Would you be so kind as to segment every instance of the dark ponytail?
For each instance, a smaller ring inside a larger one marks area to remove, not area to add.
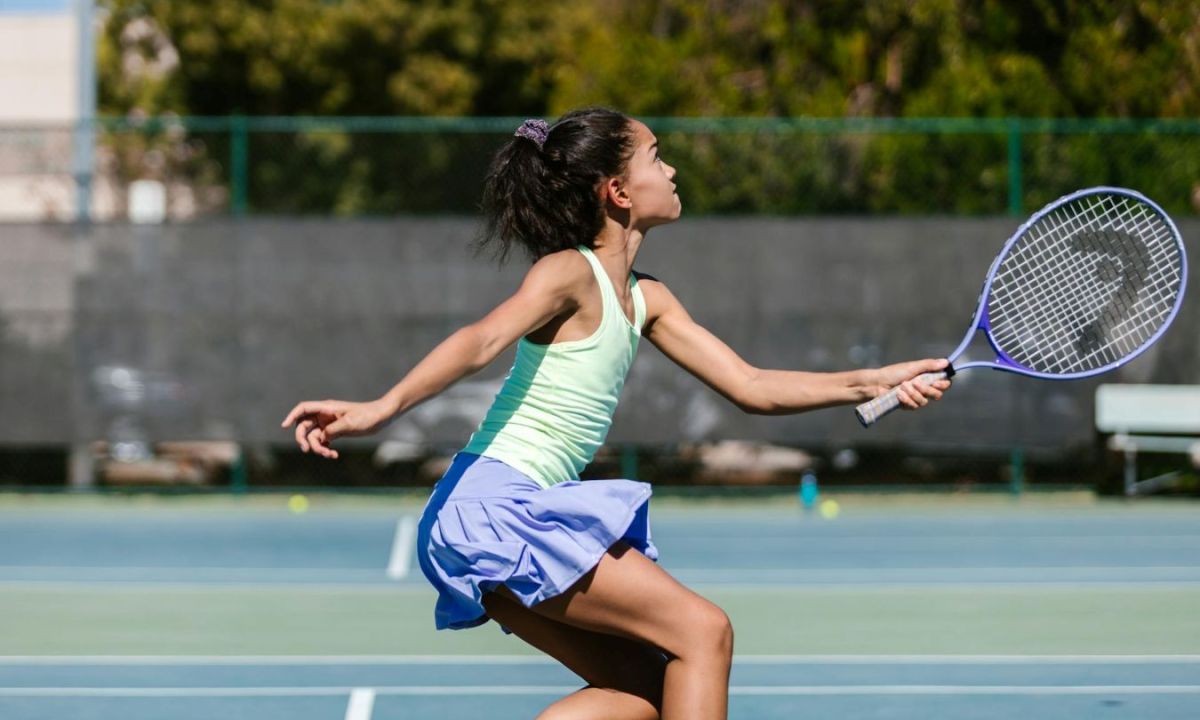
[[[479,249],[490,249],[503,263],[514,244],[524,249],[531,260],[535,261],[548,254],[582,244],[591,247],[604,224],[605,210],[599,194],[600,183],[607,178],[624,174],[635,143],[629,116],[604,108],[586,108],[563,115],[545,134],[524,131],[531,121],[499,150],[492,162],[485,184],[482,203],[486,223],[476,244]]]

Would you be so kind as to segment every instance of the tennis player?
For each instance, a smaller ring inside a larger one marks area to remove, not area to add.
[[[678,219],[682,208],[674,185],[675,170],[660,158],[656,138],[646,125],[610,109],[592,108],[569,113],[550,126],[540,120],[526,120],[493,159],[484,194],[486,225],[481,242],[502,257],[517,246],[534,260],[518,291],[480,320],[448,336],[382,398],[371,402],[305,401],[285,417],[303,451],[337,459],[331,440],[375,432],[395,417],[481,369],[516,341],[516,359],[488,414],[435,487],[419,523],[417,548],[421,569],[437,591],[436,628],[473,628],[491,619],[584,678],[587,686],[547,707],[539,718],[666,718],[694,720],[725,718],[733,647],[732,623],[722,609],[679,583],[658,566],[648,518],[649,484],[628,480],[579,481],[579,475],[605,439],[628,370],[643,335],[678,364],[750,414],[784,414],[867,400],[898,386],[903,406],[916,409],[941,396],[949,381],[921,384],[915,376],[946,367],[946,360],[930,359],[850,372],[815,373],[757,369],[696,323],[662,281],[631,270],[649,229]]]

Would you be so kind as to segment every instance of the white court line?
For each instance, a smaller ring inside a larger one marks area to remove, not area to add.
[[[11,589],[82,591],[97,593],[127,593],[131,591],[150,592],[245,593],[310,591],[402,595],[432,595],[436,592],[426,585],[390,583],[379,579],[356,582],[300,581],[293,582],[220,580],[187,582],[172,580],[157,581],[151,580],[109,580],[77,581],[42,580],[14,580],[0,579],[0,587]],[[369,572],[373,577],[378,578],[378,569]]]
[[[720,578],[746,576],[765,577],[814,576],[830,576],[875,577],[892,575],[905,576],[915,573],[958,574],[1020,574],[1033,572],[1049,574],[1064,573],[1115,573],[1145,575],[1161,575],[1182,572],[1200,572],[1200,565],[1126,566],[1044,566],[1030,565],[1026,566],[942,566],[840,567],[832,568],[810,567],[696,567],[670,566],[669,572],[703,578]],[[38,573],[114,575],[165,573],[185,573],[196,576],[216,576],[241,575],[255,577],[270,575],[294,577],[341,575],[366,578],[374,570],[370,568],[306,568],[209,566],[142,566],[0,565],[0,573]],[[404,517],[398,523],[389,565],[409,564],[415,537],[415,523],[412,517]]]
[[[878,582],[890,579],[905,581],[915,575],[993,582],[1039,582],[1023,578],[1034,576],[1062,578],[1061,582],[1087,582],[1091,580],[1111,583],[1110,577],[1115,575],[1119,582],[1131,582],[1143,580],[1170,579],[1179,574],[1200,574],[1200,565],[1148,566],[1029,566],[952,566],[793,568],[694,568],[674,567],[668,569],[672,574],[693,580],[719,582],[727,578],[798,578],[807,582],[845,582],[851,584],[860,578],[867,582]]]
[[[962,592],[1038,591],[1079,591],[1099,588],[1136,591],[1193,590],[1200,586],[1200,579],[1089,580],[1058,580],[925,580],[842,582],[752,582],[704,580],[692,580],[683,572],[671,572],[692,589],[726,593],[796,592],[805,593],[856,592],[913,592],[922,593],[948,591]],[[436,592],[424,583],[400,583],[383,580],[365,580],[360,582],[300,581],[295,582],[222,580],[185,582],[176,580],[17,580],[0,578],[0,588],[125,593],[132,591],[154,592],[181,591],[204,593],[246,592],[251,593],[302,590],[355,593],[376,593],[433,596]]]
[[[1024,695],[1043,696],[1066,695],[1159,694],[1200,694],[1200,685],[1143,685],[1050,686],[982,686],[929,685],[865,685],[861,686],[754,686],[732,687],[729,692],[734,695],[756,695],[760,696],[783,695]]]
[[[416,524],[412,516],[403,516],[397,524],[392,548],[392,552],[386,574],[389,579],[398,580],[405,578],[408,574],[415,541]]]
[[[214,567],[129,566],[0,566],[0,576],[8,575],[7,582],[100,582],[121,581],[151,583],[156,582],[154,575],[186,576],[188,582],[210,582],[250,580],[267,583],[292,581],[304,584],[317,577],[314,582],[367,582],[378,577],[377,567],[347,568]],[[12,580],[11,575],[26,577]],[[41,574],[42,578],[30,577]],[[86,579],[78,579],[82,574]]]
[[[375,690],[367,688],[356,688],[351,692],[349,701],[345,715],[345,720],[370,720],[373,712],[373,708],[375,697]]]
[[[898,654],[894,655],[753,655],[735,656],[734,663],[746,665],[782,665],[805,664],[834,665],[903,665],[914,664],[937,665],[945,664],[996,665],[1136,665],[1171,664],[1200,664],[1200,655],[1190,654],[1164,655],[1103,655],[1066,654],[1052,655],[959,655],[947,654],[913,655]]]
[[[545,655],[509,655],[37,655],[18,655],[0,656],[0,665],[31,666],[265,666],[446,665],[558,665],[557,661]],[[734,665],[800,665],[817,664],[840,665],[965,664],[982,665],[1127,665],[1200,664],[1200,654],[1065,654],[1047,655],[1025,654],[764,654],[762,655],[734,655]]]
[[[1200,685],[1076,685],[1070,686],[1030,685],[844,685],[782,686],[731,686],[730,695],[772,696],[823,695],[829,696],[880,695],[1026,695],[1041,696],[1064,695],[1167,695],[1200,694]],[[344,687],[218,687],[109,688],[89,687],[58,688],[53,687],[0,688],[0,697],[278,697],[341,696],[364,689]],[[437,686],[394,686],[372,688],[373,695],[428,696],[450,696],[473,695],[497,696],[532,695],[562,695],[577,691],[579,686],[467,686],[441,685]]]
[[[691,588],[730,593],[793,592],[815,593],[876,592],[880,591],[928,593],[938,591],[972,592],[1029,591],[1077,591],[1103,588],[1112,590],[1157,591],[1173,589],[1190,590],[1200,587],[1200,579],[1081,580],[966,580],[952,579],[840,581],[752,582],[709,580],[693,580],[684,572],[674,572],[667,568],[673,576]]]

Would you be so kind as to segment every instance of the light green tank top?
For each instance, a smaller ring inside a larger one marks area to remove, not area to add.
[[[541,345],[520,338],[514,363],[487,415],[462,451],[499,459],[547,487],[569,480],[576,480],[607,436],[625,379],[635,356],[645,315],[645,302],[635,276],[629,278],[635,312],[632,325],[619,303],[614,287],[592,250],[583,245],[577,247],[592,267],[601,290],[603,307],[601,324],[589,338]]]

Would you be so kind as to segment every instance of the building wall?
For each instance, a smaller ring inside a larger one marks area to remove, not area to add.
[[[0,0],[0,97],[5,98],[0,104],[0,220],[12,221],[67,220],[75,213],[75,188],[71,176],[71,128],[78,119],[78,37],[77,24],[68,0]]]

